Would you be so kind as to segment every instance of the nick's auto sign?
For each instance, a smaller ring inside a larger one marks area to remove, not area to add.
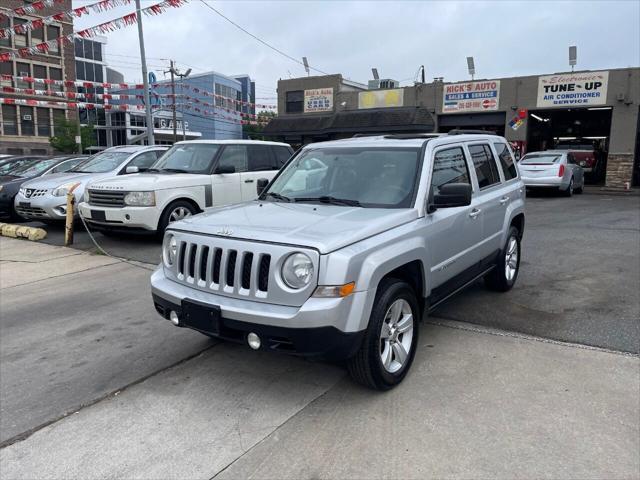
[[[498,110],[499,100],[500,80],[493,80],[489,81],[482,81],[443,85],[443,112],[448,113],[453,113],[479,111],[491,111]]]
[[[537,103],[537,107],[560,107],[601,105],[606,104],[607,89],[609,71],[601,71],[598,72],[570,73],[566,74],[543,76],[539,77]]]

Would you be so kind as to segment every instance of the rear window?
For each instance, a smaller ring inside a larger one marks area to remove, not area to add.
[[[535,154],[531,155],[525,155],[520,162],[522,164],[551,164],[558,163],[563,155],[560,154]]]

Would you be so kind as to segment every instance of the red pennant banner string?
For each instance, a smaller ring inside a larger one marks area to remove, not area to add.
[[[29,47],[22,48],[16,51],[0,53],[0,61],[9,61],[14,58],[23,57],[39,53],[46,52],[49,48],[57,43],[59,45],[68,44],[72,42],[75,36],[83,38],[90,38],[126,27],[137,23],[137,13],[133,12],[124,16],[68,35],[64,35],[46,42]],[[143,9],[140,11],[146,15],[157,15],[166,12],[168,8],[178,8],[186,4],[188,0],[165,0],[162,2]]]

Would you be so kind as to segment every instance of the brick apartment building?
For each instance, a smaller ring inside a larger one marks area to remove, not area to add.
[[[19,154],[46,154],[53,152],[48,140],[53,133],[55,120],[68,114],[64,108],[40,107],[2,104],[0,110],[0,153]],[[4,75],[21,76],[59,80],[75,80],[75,61],[73,44],[52,47],[46,54],[31,55],[24,58],[17,57],[9,61],[0,61],[0,73]],[[0,53],[11,51],[45,42],[73,32],[73,24],[70,20],[52,23],[22,34],[15,33],[0,39]],[[64,87],[57,85],[35,85],[17,80],[8,80],[0,78],[0,98],[8,98],[61,101],[61,97],[37,96],[19,93],[9,93],[2,91],[2,87],[12,87],[22,89],[36,88],[42,90],[48,89],[61,91]],[[6,28],[38,18],[69,10],[73,7],[71,0],[63,0],[55,3],[52,7],[37,11],[35,15],[1,15],[0,20],[0,28]],[[24,0],[0,0],[0,12],[5,13],[24,5]],[[75,116],[75,111],[69,111],[69,115]]]

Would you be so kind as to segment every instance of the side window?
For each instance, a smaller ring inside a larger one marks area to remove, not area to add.
[[[471,184],[467,164],[462,147],[456,147],[450,148],[436,152],[433,164],[433,172],[431,182],[434,194],[439,193],[440,187],[446,184],[455,183],[462,183]]]
[[[248,162],[249,171],[256,171],[277,170],[276,163],[270,148],[266,145],[250,145],[248,148]]]
[[[510,180],[517,177],[517,173],[516,169],[515,162],[508,147],[506,143],[494,143],[494,146],[498,155],[506,181]]]
[[[62,162],[52,169],[50,173],[55,173],[66,172],[80,163],[80,162],[85,160],[85,158],[80,158],[78,159],[74,159]]]
[[[570,153],[568,153],[567,156],[567,163],[570,164],[577,164],[577,163],[576,159],[574,155]]]
[[[217,166],[231,166],[235,167],[235,172],[238,173],[247,171],[247,149],[246,145],[226,145],[221,155]]]
[[[480,189],[486,188],[500,182],[500,178],[497,170],[497,166],[490,149],[488,145],[484,144],[478,145],[470,145],[469,149],[473,162]]]
[[[277,168],[281,168],[288,160],[292,154],[287,147],[283,147],[275,146],[271,148],[275,155],[277,163]]]
[[[163,156],[166,152],[166,150],[155,150],[154,153],[158,159]]]
[[[133,166],[137,167],[141,169],[148,168],[158,160],[154,151],[149,151],[141,154],[137,156],[131,161],[126,166]]]

